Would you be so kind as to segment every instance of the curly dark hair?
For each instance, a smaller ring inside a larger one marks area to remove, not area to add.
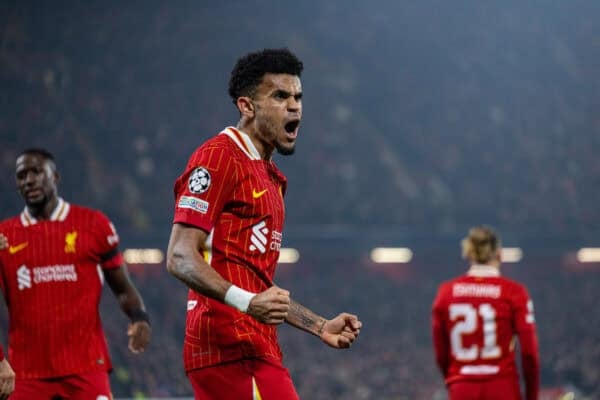
[[[265,49],[247,54],[239,59],[232,71],[229,83],[229,94],[235,104],[238,98],[242,96],[254,97],[257,86],[261,83],[263,76],[267,73],[280,73],[294,75],[300,77],[303,69],[303,64],[291,51],[286,48],[280,49]]]

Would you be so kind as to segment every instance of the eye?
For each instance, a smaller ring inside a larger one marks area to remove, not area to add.
[[[286,92],[281,90],[278,90],[274,92],[273,97],[277,99],[284,100],[288,98],[289,97],[289,93]]]

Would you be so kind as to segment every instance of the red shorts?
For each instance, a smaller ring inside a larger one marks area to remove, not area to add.
[[[55,398],[74,400],[112,400],[112,395],[110,389],[108,373],[105,371],[96,371],[77,375],[71,375],[57,378],[41,379],[20,379],[17,377],[15,381],[15,391],[10,395],[10,400],[47,400]]]
[[[277,362],[260,359],[245,359],[195,370],[188,372],[188,376],[193,388],[196,400],[300,400],[287,369]]]
[[[448,386],[449,400],[521,400],[520,386],[518,379],[511,377],[500,377],[490,380],[474,380],[468,381],[464,380],[453,382]]]

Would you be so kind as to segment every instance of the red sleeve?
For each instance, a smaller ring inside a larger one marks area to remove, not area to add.
[[[211,231],[217,219],[225,206],[226,201],[230,199],[237,179],[235,163],[228,149],[217,145],[201,146],[192,156],[183,174],[177,179],[174,189],[176,202],[173,223],[183,223],[197,227],[207,232]]]
[[[3,348],[0,344],[0,361],[3,361],[5,358],[4,351],[3,353]]]
[[[539,391],[540,361],[533,305],[525,287],[519,287],[515,300],[515,322],[515,328],[519,338],[521,353],[521,359],[525,385],[526,387],[526,400],[537,400]]]
[[[446,321],[447,313],[443,298],[443,286],[440,286],[432,308],[432,336],[434,347],[436,362],[444,377],[448,376],[447,375],[449,364],[449,344],[448,335],[446,329]]]
[[[97,211],[96,220],[94,225],[95,233],[96,248],[97,254],[100,260],[100,264],[103,269],[109,269],[121,267],[123,264],[123,257],[118,248],[120,239],[112,222],[101,212]]]

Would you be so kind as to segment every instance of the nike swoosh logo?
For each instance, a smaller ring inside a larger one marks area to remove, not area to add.
[[[14,254],[22,250],[26,247],[28,246],[28,242],[25,242],[18,245],[9,247],[9,252],[10,254]]]
[[[253,193],[252,194],[254,199],[260,198],[262,196],[269,190],[267,189],[265,189],[259,192],[253,189]]]

